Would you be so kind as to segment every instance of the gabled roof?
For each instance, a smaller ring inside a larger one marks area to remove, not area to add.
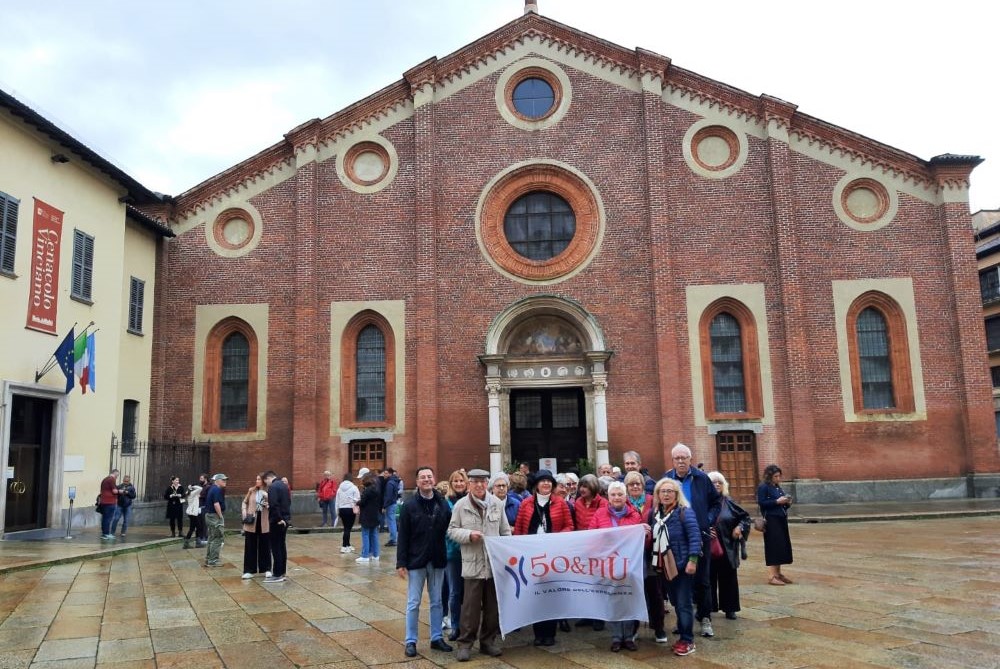
[[[0,90],[0,107],[7,110],[13,115],[77,156],[89,165],[106,175],[126,190],[131,201],[137,204],[161,203],[166,197],[148,189],[109,161],[63,130],[27,105],[5,91]]]
[[[931,185],[945,170],[955,183],[961,183],[969,170],[981,161],[978,157],[945,155],[929,161],[797,111],[796,106],[766,95],[758,96],[673,65],[669,58],[640,48],[631,50],[540,15],[532,11],[440,59],[431,58],[405,72],[402,79],[323,119],[311,119],[288,132],[282,141],[212,177],[177,196],[177,215],[189,212],[217,197],[265,174],[293,164],[295,151],[309,145],[317,146],[331,142],[413,100],[414,93],[427,84],[443,85],[493,60],[514,46],[532,38],[539,38],[561,51],[575,54],[606,69],[637,77],[651,76],[662,84],[664,90],[721,108],[737,116],[761,123],[776,119],[788,128],[788,134],[811,145],[820,144],[832,153],[845,154],[885,171],[897,173],[904,179]]]

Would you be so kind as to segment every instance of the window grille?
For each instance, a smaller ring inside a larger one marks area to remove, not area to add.
[[[731,314],[723,312],[717,315],[710,324],[709,333],[710,338],[715,411],[719,413],[746,413],[746,398],[743,367],[742,342],[739,322]]]
[[[247,430],[249,403],[249,365],[250,347],[247,338],[239,332],[234,332],[227,337],[222,347],[221,382],[219,407],[220,413],[219,427],[224,430]]]
[[[386,365],[385,337],[379,328],[374,325],[368,325],[362,329],[358,336],[356,354],[356,419],[360,422],[376,422],[385,421]]]
[[[895,406],[893,394],[892,374],[887,323],[883,315],[874,308],[868,307],[857,316],[856,327],[863,402],[864,409],[889,409]]]

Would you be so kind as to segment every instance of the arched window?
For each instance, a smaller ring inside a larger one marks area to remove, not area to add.
[[[393,331],[384,317],[374,311],[364,311],[353,318],[346,327],[341,342],[341,425],[346,426],[389,426],[395,423],[395,368]]]
[[[204,432],[251,432],[256,430],[257,420],[257,367],[258,345],[256,335],[251,327],[241,319],[233,317],[223,320],[212,329],[206,340],[204,399],[202,421]]]
[[[723,298],[710,305],[702,315],[699,328],[706,419],[759,418],[763,416],[756,327],[753,315],[745,305],[731,298]]]
[[[847,329],[855,413],[900,412],[905,413],[914,411],[907,336],[905,319],[897,303],[885,294],[871,290],[857,298],[848,311]]]
[[[385,420],[385,398],[386,382],[385,338],[377,326],[369,324],[365,326],[358,335],[356,349],[356,420],[363,422],[381,422]]]

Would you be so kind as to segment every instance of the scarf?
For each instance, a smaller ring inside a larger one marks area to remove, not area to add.
[[[664,515],[662,507],[658,507],[653,517],[653,526],[652,533],[653,539],[651,564],[656,567],[659,563],[659,556],[670,548],[667,522],[672,513],[673,509]]]
[[[645,494],[641,494],[639,498],[628,497],[629,502],[638,510],[641,515],[646,499]]]
[[[528,534],[544,534],[550,531],[551,525],[549,495],[535,495],[535,501],[533,511],[528,530]]]
[[[614,527],[618,527],[620,520],[625,517],[629,510],[627,505],[623,506],[620,511],[616,510],[611,506],[609,504],[608,509],[609,515],[611,522]]]

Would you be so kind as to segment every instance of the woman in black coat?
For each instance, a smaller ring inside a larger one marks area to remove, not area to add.
[[[169,521],[172,536],[181,536],[183,533],[184,504],[186,496],[186,492],[181,485],[179,477],[174,476],[171,480],[170,485],[166,490],[163,496],[167,502],[166,517]]]
[[[359,504],[359,522],[361,527],[362,541],[362,555],[355,561],[361,563],[378,562],[380,557],[380,547],[378,534],[379,524],[379,517],[381,510],[381,496],[375,481],[375,475],[367,472],[362,479],[362,488]]]
[[[720,472],[714,471],[707,474],[722,497],[721,510],[715,525],[715,534],[723,549],[721,557],[716,558],[713,554],[710,573],[712,604],[712,611],[724,611],[726,619],[736,619],[736,612],[741,611],[737,570],[744,550],[751,523],[750,515],[729,496],[729,484]]]
[[[760,511],[766,522],[764,534],[765,562],[769,568],[769,585],[782,586],[793,582],[781,572],[781,566],[793,563],[793,557],[787,518],[787,510],[793,501],[781,488],[782,469],[774,464],[766,466],[764,473],[764,480],[757,488],[757,500]]]

